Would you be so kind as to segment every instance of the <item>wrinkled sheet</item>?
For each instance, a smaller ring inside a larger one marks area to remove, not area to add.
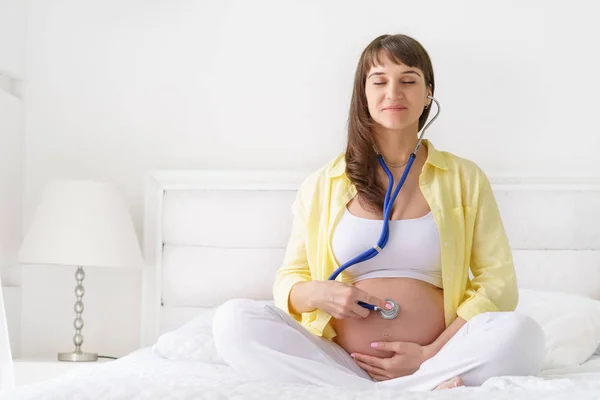
[[[100,363],[90,368],[75,370],[54,379],[19,387],[4,395],[2,399],[206,399],[214,400],[221,399],[264,399],[301,399],[337,400],[344,399],[384,400],[399,399],[470,399],[507,400],[539,398],[561,400],[600,399],[600,357],[596,356],[585,364],[575,368],[544,371],[540,377],[501,377],[491,378],[479,387],[458,388],[433,392],[409,392],[397,390],[364,390],[292,384],[277,384],[249,381],[234,374],[229,366],[223,364],[168,360],[156,354],[148,347],[132,353],[115,361]]]

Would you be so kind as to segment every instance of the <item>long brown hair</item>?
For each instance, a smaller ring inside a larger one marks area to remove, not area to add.
[[[402,63],[410,67],[418,67],[424,74],[426,88],[431,84],[432,96],[435,88],[433,68],[428,53],[418,41],[406,35],[398,34],[396,35],[382,35],[373,40],[365,49],[360,57],[356,71],[348,121],[348,128],[347,147],[345,152],[346,174],[349,179],[356,187],[360,203],[367,208],[383,211],[383,206],[385,191],[379,183],[377,172],[379,165],[373,146],[375,143],[372,132],[373,122],[369,112],[365,91],[366,75],[372,67],[382,64],[381,57],[385,55],[398,64]],[[418,131],[422,129],[427,120],[431,107],[427,107],[419,118]]]

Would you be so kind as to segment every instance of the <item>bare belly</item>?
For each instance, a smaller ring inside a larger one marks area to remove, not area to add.
[[[427,345],[433,342],[445,329],[445,323],[443,303],[443,290],[431,284],[411,278],[376,278],[357,282],[354,286],[382,299],[389,298],[397,302],[400,308],[399,314],[395,319],[389,320],[382,318],[378,312],[372,311],[368,317],[360,319],[338,319],[332,318],[331,323],[337,334],[333,340],[349,353],[356,352],[381,357],[392,357],[392,353],[371,348],[370,343],[376,341],[404,341]]]

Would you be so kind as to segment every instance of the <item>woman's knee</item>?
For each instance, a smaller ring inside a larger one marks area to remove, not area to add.
[[[488,354],[487,362],[491,368],[498,370],[496,375],[535,375],[540,372],[545,352],[545,336],[543,331],[539,324],[532,318],[526,315],[513,312],[505,313],[498,322],[501,326],[496,327],[498,336],[490,337],[490,344],[492,345]]]
[[[215,313],[213,321],[213,334],[216,346],[221,348],[242,345],[243,343],[253,339],[263,331],[261,326],[265,316],[269,316],[266,310],[264,304],[250,299],[231,299],[222,304]]]
[[[478,386],[484,383],[489,378],[500,376],[519,376],[536,375],[540,372],[545,352],[545,337],[543,331],[537,322],[530,317],[522,314],[511,312],[504,312],[500,313],[489,313],[489,315],[481,315],[477,323],[482,325],[478,327],[487,332],[483,337],[479,337],[481,341],[475,356],[477,360],[477,367],[461,375],[466,386]]]
[[[527,315],[514,312],[510,312],[504,323],[507,325],[506,330],[507,331],[506,344],[514,348],[529,353],[533,350],[537,350],[537,353],[545,351],[545,335],[541,327],[534,319]]]

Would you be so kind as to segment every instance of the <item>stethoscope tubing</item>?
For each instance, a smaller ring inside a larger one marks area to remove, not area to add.
[[[334,271],[327,280],[335,280],[340,273],[349,267],[358,263],[366,261],[376,256],[387,244],[389,237],[389,219],[392,206],[404,183],[416,158],[416,154],[421,144],[425,132],[428,127],[438,116],[440,112],[439,102],[431,96],[427,97],[437,104],[437,111],[435,116],[424,127],[420,135],[416,146],[414,150],[410,155],[406,167],[394,192],[390,197],[394,182],[393,176],[383,159],[382,155],[378,152],[378,160],[388,177],[389,182],[384,201],[384,214],[382,231],[377,244],[355,257],[345,263]],[[375,311],[379,311],[384,318],[394,318],[393,312],[397,315],[397,304],[389,299],[385,299],[394,305],[394,310],[390,311],[382,309],[377,306],[360,301],[357,303],[365,308]]]

